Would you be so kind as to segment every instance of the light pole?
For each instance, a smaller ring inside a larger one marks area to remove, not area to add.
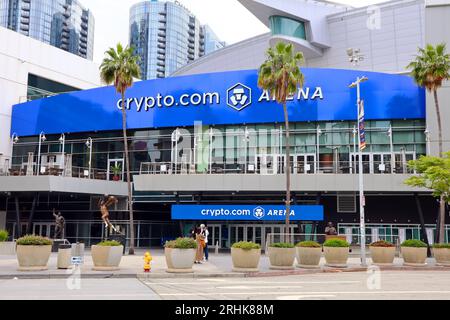
[[[368,80],[368,78],[364,76],[360,77],[357,77],[356,81],[351,84],[349,88],[357,88],[357,111],[358,133],[359,138],[358,141],[359,152],[358,156],[359,166],[359,192],[360,214],[360,232],[361,238],[360,242],[361,250],[361,264],[364,268],[366,265],[366,250],[365,219],[365,214],[364,210],[365,202],[364,192],[363,169],[362,153],[361,134],[361,129],[363,129],[360,121],[364,116],[360,92],[360,84]]]
[[[390,157],[391,173],[394,173],[395,161],[394,151],[393,144],[393,131],[392,126],[391,124],[388,130],[387,134],[390,140],[390,151],[391,155]]]
[[[89,137],[86,142],[86,146],[87,146],[89,150],[89,154],[88,171],[88,177],[90,180],[91,176],[91,168],[92,152],[93,142],[91,137]]]
[[[66,134],[62,133],[59,139],[59,141],[61,144],[61,153],[60,168],[62,168],[63,169],[62,174],[64,177],[65,169],[65,135]]]
[[[430,145],[431,139],[430,140],[431,133],[427,128],[424,132],[426,139],[426,152],[428,156],[431,155],[431,149]]]
[[[356,136],[358,132],[356,126],[354,126],[352,131],[353,135],[353,151],[352,168],[352,173],[356,173]]]
[[[42,142],[44,142],[46,141],[46,137],[43,131],[39,135],[38,153],[36,176],[37,175],[41,174],[40,173],[41,153],[41,148]]]
[[[11,169],[12,168],[13,156],[13,149],[15,144],[18,143],[19,139],[19,136],[14,132],[11,137],[11,144],[10,159],[9,168],[7,169]]]
[[[244,173],[247,174],[248,154],[249,135],[249,132],[247,126],[245,128],[244,134],[245,152],[245,158],[244,169]]]
[[[316,172],[319,173],[320,165],[320,136],[322,135],[322,131],[318,124],[316,132],[316,155],[317,159]]]

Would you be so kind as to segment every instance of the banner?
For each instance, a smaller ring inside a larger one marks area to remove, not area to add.
[[[359,127],[360,150],[361,151],[363,151],[366,147],[365,125],[365,117],[364,104],[364,100],[360,100],[359,107],[359,117],[358,121]]]
[[[172,205],[171,214],[173,220],[211,220],[232,221],[236,220],[245,221],[285,221],[285,214],[286,210],[284,205]],[[323,206],[319,205],[291,205],[290,221],[323,221],[324,217],[324,213]]]

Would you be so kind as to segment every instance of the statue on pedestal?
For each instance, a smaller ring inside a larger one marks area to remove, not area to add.
[[[338,234],[337,231],[332,222],[328,222],[328,224],[326,228],[325,229],[325,234],[328,235],[336,235]]]
[[[57,239],[62,239],[63,237],[63,233],[65,225],[65,220],[61,213],[61,212],[58,211],[57,215],[55,209],[53,209],[53,215],[55,219],[55,233],[54,238]]]

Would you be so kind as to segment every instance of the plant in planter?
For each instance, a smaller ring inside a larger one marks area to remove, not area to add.
[[[426,266],[427,250],[427,244],[422,241],[412,239],[404,241],[401,245],[401,251],[404,261],[404,265],[417,266]]]
[[[109,271],[118,270],[123,253],[123,246],[120,242],[112,240],[113,241],[103,241],[91,247],[91,254],[94,265],[93,270],[100,271]]]
[[[15,242],[8,242],[9,235],[8,231],[4,230],[0,230],[0,255],[13,255],[15,254],[16,244]]]
[[[395,245],[389,242],[382,240],[380,241],[374,242],[369,245],[373,264],[382,265],[392,265],[395,257]]]
[[[178,238],[175,240],[167,241],[165,245],[165,255],[167,266],[168,267],[166,271],[169,273],[190,273],[194,272],[192,267],[193,267],[195,259],[197,247],[197,243],[194,239],[190,238]]]
[[[51,254],[52,242],[50,239],[44,237],[32,235],[26,235],[26,236],[19,238],[16,243],[17,245],[17,258],[19,266],[18,271],[40,271],[48,269],[47,265]]]
[[[336,267],[347,267],[347,263],[349,252],[349,244],[347,241],[340,239],[329,239],[323,244],[324,248],[324,254],[327,266]]]
[[[261,245],[251,242],[242,241],[233,244],[231,249],[231,253],[233,265],[233,271],[238,272],[258,272],[259,268],[258,267],[261,255]]]
[[[115,164],[117,165],[111,166],[111,170],[113,174],[113,181],[119,181],[120,179],[120,174],[122,173],[122,169],[120,164]]]
[[[433,256],[435,257],[437,265],[446,266],[450,266],[450,246],[449,242],[444,244],[434,244],[433,247],[432,252],[433,250]]]
[[[281,270],[285,270],[294,269],[293,265],[295,260],[295,246],[290,243],[273,243],[269,246],[268,251],[270,263],[270,269]]]
[[[297,266],[303,268],[315,268],[319,267],[320,260],[322,253],[322,248],[320,244],[314,241],[302,241],[304,242],[299,242],[296,246],[297,262]]]

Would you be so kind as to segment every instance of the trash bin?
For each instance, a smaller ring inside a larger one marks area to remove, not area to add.
[[[126,236],[123,234],[112,234],[114,235],[110,235],[109,240],[116,241],[117,241],[123,245],[123,254],[125,254],[126,240]]]
[[[71,245],[69,244],[60,244],[58,249],[57,264],[57,268],[60,269],[69,269],[71,266]]]

